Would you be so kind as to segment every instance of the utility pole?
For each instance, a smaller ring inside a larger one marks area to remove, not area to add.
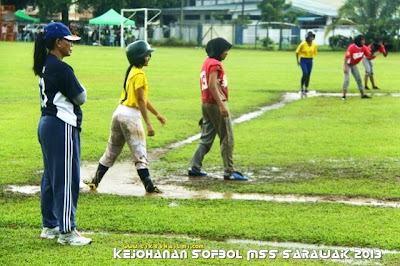
[[[180,16],[180,21],[179,32],[180,38],[182,41],[183,37],[182,27],[183,19],[184,19],[183,10],[184,0],[181,0]]]
[[[241,16],[243,20],[244,17],[244,12],[245,0],[242,0],[242,5]]]

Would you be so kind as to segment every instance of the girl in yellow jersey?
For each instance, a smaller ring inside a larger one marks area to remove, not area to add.
[[[136,169],[146,191],[150,193],[155,192],[160,193],[159,189],[153,185],[148,168],[148,163],[146,147],[146,139],[142,122],[142,117],[146,125],[148,136],[154,136],[155,132],[148,116],[148,110],[155,115],[162,125],[166,124],[166,120],[148,100],[148,83],[145,74],[142,69],[144,66],[148,66],[151,57],[151,53],[154,51],[149,44],[140,40],[130,44],[126,50],[127,57],[130,65],[126,73],[124,84],[124,88],[122,92],[119,105],[114,113],[112,118],[111,131],[106,150],[101,158],[95,175],[92,180],[84,182],[92,189],[97,189],[98,185],[107,171],[114,163],[121,152],[125,143],[129,146]]]
[[[313,65],[313,58],[317,53],[317,46],[314,41],[315,36],[312,32],[308,32],[305,37],[305,41],[300,43],[296,50],[296,58],[298,66],[300,66],[302,71],[301,86],[300,90],[302,94],[308,93],[308,89],[310,78],[311,73]],[[299,59],[300,56],[300,61]]]

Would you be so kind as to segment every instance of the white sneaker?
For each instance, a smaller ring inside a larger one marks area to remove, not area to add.
[[[74,230],[65,234],[60,234],[58,239],[57,242],[62,245],[82,246],[84,245],[91,244],[92,240],[92,239],[82,236],[78,231],[74,229]]]
[[[45,239],[53,239],[59,235],[59,228],[58,226],[54,228],[45,227],[43,228],[41,234],[40,233],[40,238]]]

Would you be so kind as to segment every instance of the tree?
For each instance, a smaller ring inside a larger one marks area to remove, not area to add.
[[[1,5],[14,5],[16,8],[16,10],[25,8],[26,6],[30,5],[35,6],[37,3],[37,1],[33,0],[2,0],[0,1]]]
[[[296,19],[302,12],[291,10],[291,3],[285,3],[285,0],[263,0],[257,5],[261,12],[261,20],[267,22],[267,41],[269,38],[269,27],[271,22],[280,22],[280,33],[279,50],[282,46],[282,26],[284,22],[295,23]]]
[[[358,28],[362,34],[366,36],[366,41],[369,42],[373,41],[376,37],[380,37],[387,41],[393,41],[393,36],[396,36],[398,31],[400,22],[399,17],[400,0],[347,0],[343,6],[339,10],[339,19],[350,19],[360,26]]]
[[[357,24],[353,21],[348,19],[339,19],[335,18],[330,25],[327,26],[325,32],[324,37],[325,39],[332,30],[334,36],[334,31],[337,26],[341,26],[345,25],[347,26],[351,25],[353,26]]]
[[[25,8],[28,5],[39,6],[39,16],[42,21],[46,21],[48,17],[49,17],[60,12],[62,13],[62,22],[67,25],[69,24],[69,20],[68,15],[70,6],[73,4],[77,4],[79,12],[93,7],[94,12],[94,16],[100,15],[112,8],[118,11],[123,8],[129,8],[152,7],[157,8],[176,7],[180,7],[181,0],[39,0],[1,0],[2,4],[10,4],[15,5],[19,9]],[[141,21],[143,21],[143,14],[137,14]]]
[[[72,4],[72,0],[40,0],[39,2],[38,0],[39,12],[39,16],[41,20],[42,21],[46,21],[46,19],[50,16],[51,16],[60,12],[62,13],[62,21],[65,25],[69,25],[69,20],[68,16],[69,12],[69,8]]]
[[[115,9],[118,13],[122,8],[131,8],[131,6],[129,5],[127,0],[77,0],[78,2],[78,7],[79,11],[88,10],[86,9],[92,8],[93,10],[93,15],[94,17],[99,16],[103,14],[109,10],[111,8]]]

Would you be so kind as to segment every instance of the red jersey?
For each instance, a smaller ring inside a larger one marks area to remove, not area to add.
[[[358,47],[357,45],[353,43],[348,47],[345,55],[347,59],[347,64],[353,66],[359,63],[362,59],[364,55],[369,55],[371,54],[370,51],[367,46],[363,45],[362,47]]]
[[[205,103],[216,103],[216,102],[211,93],[208,86],[209,82],[209,77],[212,72],[218,71],[217,80],[217,89],[223,101],[228,100],[228,83],[225,72],[221,63],[221,62],[213,58],[207,57],[204,62],[201,70],[200,77],[200,86],[202,94],[202,102]]]
[[[385,55],[386,53],[386,52],[385,48],[383,44],[381,44],[378,51],[375,52],[369,56],[365,55],[365,56],[367,59],[372,60],[377,56],[379,52]],[[372,44],[371,44],[367,47],[370,49],[372,48]]]

